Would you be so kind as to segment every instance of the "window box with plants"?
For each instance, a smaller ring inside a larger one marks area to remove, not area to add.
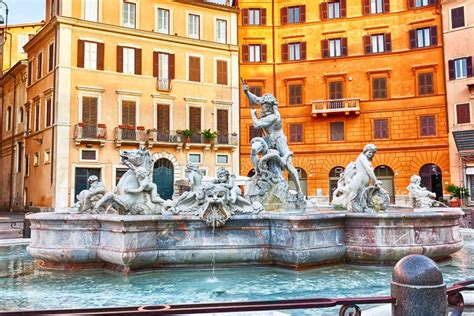
[[[192,135],[193,137],[194,132],[192,130],[188,129],[183,129],[185,130],[177,130],[176,133],[181,136],[183,143],[187,143],[190,142]]]
[[[469,198],[469,191],[467,188],[454,185],[455,184],[451,184],[446,187],[447,192],[449,192],[451,196],[450,201],[450,206],[453,207],[458,207],[464,205],[464,201],[468,196]]]
[[[211,129],[205,129],[200,132],[202,133],[200,133],[203,138],[204,142],[209,144],[214,143],[218,135],[216,131],[211,131]]]

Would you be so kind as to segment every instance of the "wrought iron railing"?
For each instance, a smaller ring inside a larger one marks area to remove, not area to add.
[[[144,142],[146,138],[146,135],[145,128],[141,126],[120,125],[114,129],[115,139],[116,142]]]
[[[158,80],[157,78],[157,89],[163,91],[170,91],[171,89],[171,80],[163,78],[159,78]]]
[[[174,132],[158,131],[154,129],[152,129],[147,131],[148,139],[149,141],[156,142],[161,142],[178,143],[182,142],[182,137]]]
[[[74,137],[76,141],[85,140],[105,140],[107,137],[107,129],[105,124],[89,125],[90,124],[80,123],[75,126],[75,132]]]
[[[34,311],[22,311],[21,315],[56,314],[60,314],[103,315],[156,315],[179,314],[200,314],[223,313],[266,311],[298,309],[310,309],[327,308],[340,306],[339,313],[340,316],[347,316],[349,315],[358,316],[362,315],[360,305],[396,304],[397,302],[393,296],[380,296],[378,297],[342,298],[321,298],[299,299],[268,301],[221,302],[217,303],[189,304],[169,305],[165,304],[159,305],[150,305],[134,307],[117,307],[101,308],[81,309]],[[465,281],[457,283],[447,289],[447,301],[450,306],[460,306],[463,304],[462,291],[473,291],[474,287],[469,286],[474,284],[474,280]],[[2,312],[2,315],[17,315],[19,312]]]
[[[361,109],[359,105],[360,99],[352,98],[345,99],[322,100],[312,101],[313,112],[327,112],[345,110],[356,110]]]

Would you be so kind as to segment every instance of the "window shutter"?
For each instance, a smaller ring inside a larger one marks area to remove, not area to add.
[[[289,45],[287,44],[283,44],[281,45],[282,53],[282,61],[288,61],[289,57],[288,54],[289,56],[288,48],[289,50]]]
[[[385,50],[386,52],[390,52],[392,51],[391,34],[392,33],[386,33],[384,34],[385,40]]]
[[[301,5],[300,8],[300,22],[304,23],[306,20],[306,18],[305,5]]]
[[[157,104],[157,130],[162,133],[166,133],[165,134],[169,133],[169,125],[170,120],[169,105],[165,104]]]
[[[370,4],[370,0],[363,0],[363,14],[365,15],[370,14],[371,10],[370,12],[371,7]]]
[[[414,8],[414,0],[408,0],[408,7],[409,9]]]
[[[301,58],[302,60],[306,60],[307,56],[306,58],[306,42],[301,42],[300,45],[300,50]]]
[[[347,38],[345,37],[343,38],[341,38],[341,55],[344,56],[348,56],[348,47]]]
[[[190,107],[189,110],[189,129],[194,132],[200,132],[201,130],[201,108],[195,107]]]
[[[136,125],[136,106],[134,101],[122,101],[122,123],[123,125],[134,126]]]
[[[430,44],[433,46],[438,44],[437,33],[437,28],[436,26],[432,26],[431,28],[430,26],[430,37],[431,35]]]
[[[433,73],[428,73],[424,76],[426,76],[426,94],[433,94],[434,90],[433,79]]]
[[[424,74],[419,74],[418,77],[418,94],[421,95],[425,95],[426,93],[426,78]]]
[[[261,61],[263,62],[267,62],[267,46],[266,44],[262,44],[261,47]]]
[[[228,110],[220,109],[218,109],[217,112],[217,130],[220,136],[228,136]]]
[[[123,47],[121,46],[117,46],[117,58],[116,60],[117,72],[122,73],[123,73]]]
[[[97,43],[97,69],[100,70],[104,70],[104,51],[105,47],[104,43]]]
[[[266,25],[266,9],[264,8],[262,9],[260,9],[260,24],[262,25]]]
[[[363,35],[364,50],[366,54],[369,54],[373,51],[370,50],[372,49],[371,42],[371,36],[369,35],[365,35],[364,37]]]
[[[226,61],[218,60],[216,63],[216,68],[217,74],[216,75],[217,80],[217,84],[220,84],[227,85],[227,63]]]
[[[410,47],[411,49],[416,48],[416,30],[410,30],[409,33],[410,43]]]
[[[135,49],[135,74],[137,75],[141,75],[142,73],[142,50],[140,49]]]
[[[390,12],[390,0],[383,0],[383,12]]]
[[[248,25],[249,23],[249,10],[247,9],[243,9],[242,12],[242,25]]]
[[[242,45],[242,62],[248,62],[249,60],[249,45]]]
[[[82,100],[82,122],[89,126],[96,126],[97,124],[97,109],[98,99],[95,97],[83,97]]]
[[[288,8],[284,7],[285,8],[281,8],[280,12],[281,16],[281,24],[287,24],[288,22]]]
[[[159,53],[157,52],[153,52],[153,77],[157,78],[159,73]]]
[[[468,103],[464,103],[466,104],[457,104],[456,107],[457,124],[471,123],[470,122],[470,104]]]
[[[328,47],[329,41],[327,40],[321,40],[322,56],[323,58],[327,58],[329,56],[329,52]]]
[[[472,67],[472,56],[466,58],[467,72],[467,77],[471,77],[473,76]]]
[[[171,80],[175,79],[175,54],[169,54],[168,60],[169,72],[169,79]]]
[[[324,2],[320,4],[320,19],[322,20],[326,20],[328,17],[328,3],[326,2]]]
[[[80,68],[84,68],[84,41],[82,40],[78,40],[78,50],[77,55],[78,53],[77,67]]]
[[[455,60],[449,60],[448,62],[449,76],[449,80],[454,80],[455,78]]]
[[[346,0],[340,0],[340,9],[341,17],[346,17]]]

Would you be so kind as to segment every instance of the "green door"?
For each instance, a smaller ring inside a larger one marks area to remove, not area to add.
[[[161,198],[166,199],[171,199],[173,195],[174,191],[174,171],[173,164],[168,159],[162,158],[155,162],[154,166],[153,175],[153,181],[157,186],[157,191]]]

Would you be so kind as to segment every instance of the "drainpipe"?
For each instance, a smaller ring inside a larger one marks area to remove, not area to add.
[[[13,75],[9,73],[8,75],[12,77],[14,81],[13,82],[13,109],[12,114],[13,120],[12,125],[11,148],[10,180],[10,190],[9,207],[9,211],[12,212],[13,210],[14,187],[14,161],[15,153],[14,149],[16,132],[16,95],[17,85],[16,76]]]
[[[273,74],[273,93],[276,98],[277,85],[276,84],[276,75],[275,50],[275,0],[272,0],[272,58],[273,66],[272,64]]]

